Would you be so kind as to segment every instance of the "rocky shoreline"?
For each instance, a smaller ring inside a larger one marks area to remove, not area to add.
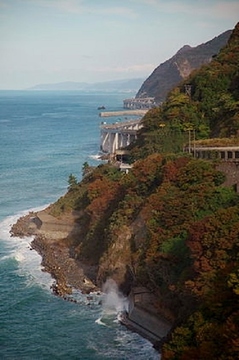
[[[88,293],[99,290],[92,280],[85,275],[84,269],[91,273],[93,278],[95,277],[96,269],[92,266],[87,267],[75,259],[71,257],[69,248],[64,240],[67,233],[66,231],[54,231],[52,222],[50,230],[46,224],[43,225],[41,220],[43,212],[39,214],[31,212],[29,214],[18,219],[17,223],[12,226],[11,231],[11,236],[21,237],[34,236],[34,239],[31,243],[31,248],[37,251],[42,256],[42,261],[43,271],[50,273],[55,282],[52,289],[54,294],[64,297],[72,293],[72,288],[80,290],[84,293]],[[58,226],[58,219],[54,225]]]
[[[34,236],[34,240],[31,243],[31,249],[36,251],[42,256],[42,261],[43,271],[49,272],[54,280],[52,287],[53,294],[61,297],[65,300],[71,301],[75,301],[72,295],[73,288],[79,290],[83,293],[88,294],[92,292],[100,292],[101,290],[96,284],[97,267],[84,264],[71,256],[69,247],[66,240],[67,234],[70,230],[70,220],[67,227],[63,227],[62,222],[59,231],[59,220],[52,217],[45,211],[37,213],[31,213],[18,219],[17,223],[12,226],[10,235],[19,237]],[[146,301],[141,299],[139,304],[135,304],[136,296],[131,302],[131,306],[133,302],[133,311],[125,317],[120,320],[123,325],[145,337],[158,349],[162,340],[170,330],[171,324],[164,319],[159,319],[144,309],[141,305]]]

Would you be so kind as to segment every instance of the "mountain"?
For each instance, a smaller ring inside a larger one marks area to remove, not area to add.
[[[116,80],[104,82],[91,83],[81,82],[70,82],[72,81],[56,83],[42,84],[35,85],[27,90],[46,90],[53,91],[72,90],[85,91],[90,92],[97,91],[102,92],[100,91],[113,92],[111,91],[120,92],[136,92],[142,84],[142,82],[145,80],[141,78],[137,78],[133,79]]]
[[[40,252],[46,256],[46,252],[52,256],[52,274],[58,279],[57,290],[60,283],[71,281],[74,274],[72,264],[77,263],[84,271],[83,283],[88,285],[88,278],[101,287],[109,277],[113,279],[125,295],[131,294],[135,307],[129,310],[129,320],[136,307],[139,319],[143,310],[149,314],[148,320],[154,316],[165,317],[173,326],[170,334],[160,340],[161,360],[213,359],[226,360],[239,359],[239,196],[234,187],[225,185],[225,178],[231,174],[238,183],[238,163],[198,159],[182,152],[183,142],[193,129],[197,138],[213,137],[215,133],[239,142],[239,22],[232,33],[227,44],[212,61],[191,74],[187,80],[171,90],[162,106],[149,110],[142,120],[143,126],[136,141],[129,150],[133,165],[129,174],[123,174],[113,163],[102,164],[88,173],[80,183],[70,175],[68,192],[56,202],[48,207],[35,226],[53,225],[53,217],[57,227],[71,225],[71,230],[66,238],[56,241],[53,228],[53,242],[46,238],[38,238]],[[70,257],[66,270],[61,274],[64,265],[56,254],[54,247],[59,249],[60,254],[68,253]],[[228,164],[228,169],[222,173],[217,167]],[[191,86],[191,93],[185,93],[185,83]],[[182,54],[190,49],[180,49]]]
[[[219,138],[221,143],[232,143],[233,138],[238,144],[239,126],[239,68],[238,27],[237,25],[230,37],[228,42],[209,63],[192,72],[186,80],[182,81],[168,93],[166,99],[161,106],[150,110],[143,118],[143,126],[138,137],[136,145],[132,144],[135,159],[145,157],[155,152],[164,153],[173,153],[181,151],[187,143],[187,138],[189,129],[193,130],[196,141],[210,141],[215,143],[215,138]],[[225,138],[224,142],[221,138]]]
[[[221,48],[225,46],[232,32],[230,29],[222,34],[207,42],[192,48],[188,45],[183,46],[173,57],[158,66],[148,78],[144,82],[136,95],[136,98],[145,97],[155,97],[158,102],[164,101],[168,92],[181,81],[188,77],[193,70],[198,68],[202,65],[210,62],[214,55],[218,53]]]

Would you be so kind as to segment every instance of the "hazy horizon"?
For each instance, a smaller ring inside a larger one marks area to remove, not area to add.
[[[226,31],[234,28],[238,21],[239,7],[239,0],[205,0],[194,2],[187,0],[87,0],[0,0],[0,89],[25,89],[40,84],[71,82],[80,82],[93,83],[140,78],[146,79],[156,67],[170,58],[184,45],[196,46],[208,41]]]

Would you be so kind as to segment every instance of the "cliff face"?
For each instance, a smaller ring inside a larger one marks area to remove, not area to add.
[[[210,62],[213,56],[217,54],[221,48],[225,46],[232,32],[233,31],[229,30],[209,41],[196,47],[191,47],[187,45],[183,47],[171,58],[158,66],[153,72],[145,81],[137,93],[136,97],[155,97],[159,102],[164,101],[168,92],[181,81],[188,77],[191,72],[201,66]]]
[[[209,353],[212,358],[226,359],[238,357],[238,344],[239,322],[239,277],[238,273],[239,259],[239,198],[232,185],[225,187],[225,176],[218,170],[213,162],[195,159],[181,154],[185,131],[187,135],[190,128],[195,129],[195,136],[201,138],[215,132],[236,136],[239,127],[238,106],[239,97],[238,86],[239,46],[238,24],[227,44],[209,64],[189,77],[188,82],[192,87],[191,96],[186,95],[182,85],[171,91],[162,107],[149,111],[143,120],[143,128],[136,143],[131,147],[130,154],[135,161],[132,170],[126,175],[110,164],[100,166],[69,192],[64,199],[65,204],[69,203],[75,211],[81,210],[81,214],[76,221],[81,230],[77,237],[69,235],[67,241],[75,258],[97,267],[97,281],[100,286],[109,277],[114,279],[127,295],[132,287],[141,286],[145,287],[154,294],[153,304],[158,314],[161,314],[181,327],[174,329],[173,335],[163,347],[162,359],[193,358],[207,359]],[[52,216],[66,208],[61,201],[50,209]],[[187,48],[182,50],[182,54],[191,50]],[[181,66],[182,72],[187,73],[186,69]]]
[[[112,164],[101,165],[89,174],[79,183],[72,183],[67,194],[46,210],[48,214],[64,222],[68,215],[72,222],[67,237],[60,240],[60,246],[68,250],[70,257],[85,266],[84,281],[86,273],[94,272],[93,279],[100,287],[109,276],[116,281],[124,293],[128,294],[132,287],[139,286],[146,287],[154,296],[149,308],[154,307],[156,314],[162,314],[178,326],[163,347],[162,359],[205,359],[209,357],[222,360],[238,358],[239,310],[239,198],[232,183],[225,183],[225,175],[218,170],[217,163],[197,159],[182,153],[182,146],[185,142],[185,135],[194,128],[196,137],[209,136],[210,131],[237,136],[239,127],[239,97],[238,84],[239,62],[239,22],[227,44],[210,63],[187,80],[192,87],[191,96],[186,95],[182,85],[171,92],[162,107],[150,110],[143,119],[143,127],[136,142],[130,149],[131,159],[135,160],[131,171],[127,175],[122,173]],[[53,219],[45,216],[43,220],[48,218],[51,226]],[[191,50],[186,48],[180,54]],[[66,272],[70,273],[68,262]]]

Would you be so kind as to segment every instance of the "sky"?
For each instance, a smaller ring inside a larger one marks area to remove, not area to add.
[[[233,0],[60,0],[0,0],[0,89],[24,89],[39,84],[54,83],[70,81],[93,83],[113,80],[139,78],[146,79],[158,65],[170,58],[184,45],[196,46],[210,40],[227,30],[234,28],[239,19],[239,0]]]

